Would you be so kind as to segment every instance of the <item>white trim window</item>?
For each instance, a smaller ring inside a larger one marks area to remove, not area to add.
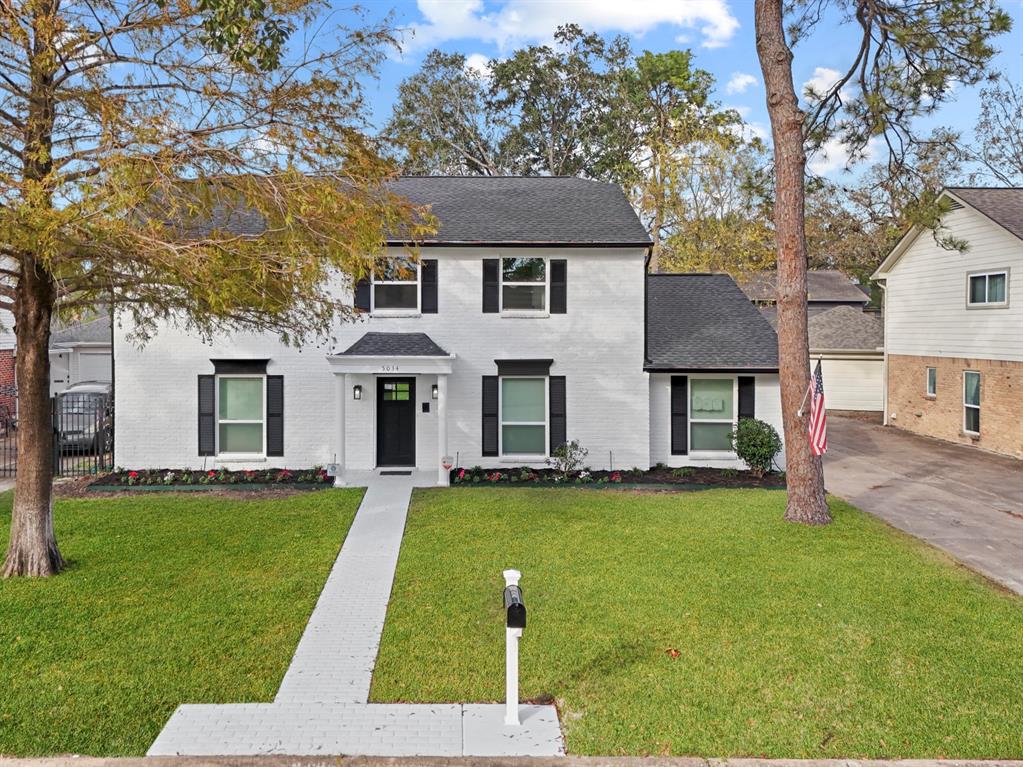
[[[501,313],[529,313],[540,314],[547,312],[548,300],[548,266],[547,259],[540,257],[505,257],[501,259],[500,286]]]
[[[405,258],[394,257],[381,260],[382,266],[373,274],[371,284],[371,312],[378,315],[419,313],[421,304],[420,277],[420,265]]]
[[[1008,270],[1003,270],[989,272],[969,274],[967,288],[967,307],[1003,307],[1008,305]]]
[[[500,445],[499,452],[502,457],[535,458],[546,458],[548,441],[548,378],[542,377],[501,376],[499,394]]]
[[[217,455],[222,456],[265,456],[266,436],[266,381],[264,375],[251,375],[217,375],[216,402],[217,426]]]
[[[963,378],[963,397],[964,415],[963,428],[966,433],[975,434],[980,434],[981,376],[979,372],[971,371],[964,371]]]
[[[689,378],[689,423],[690,433],[689,449],[691,453],[733,454],[731,443],[731,435],[736,425],[738,408],[736,377],[693,377]]]
[[[926,387],[925,391],[927,396],[932,397],[936,397],[937,377],[937,372],[936,367],[926,367]]]

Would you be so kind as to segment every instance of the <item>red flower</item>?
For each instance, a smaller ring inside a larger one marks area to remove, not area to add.
[[[622,475],[618,472],[613,472],[610,476],[610,481],[614,483],[620,483],[622,480]]]
[[[458,480],[464,479],[466,473],[464,468],[460,469],[457,475]]]
[[[207,476],[210,477],[214,477],[216,476],[216,472],[214,470],[210,470],[207,472]]]
[[[129,477],[133,479],[138,477],[139,475],[137,471],[130,471],[128,475]]]

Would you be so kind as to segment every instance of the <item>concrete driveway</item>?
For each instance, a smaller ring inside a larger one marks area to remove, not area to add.
[[[1023,594],[1023,462],[853,419],[828,416],[829,448],[825,458],[825,484],[830,492],[951,554],[958,560],[1019,594]]]

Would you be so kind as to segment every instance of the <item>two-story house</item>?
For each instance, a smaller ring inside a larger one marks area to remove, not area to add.
[[[728,442],[738,417],[755,416],[780,427],[776,336],[727,275],[647,275],[650,239],[618,186],[573,178],[406,177],[393,182],[395,190],[415,203],[429,205],[440,226],[436,235],[421,244],[420,259],[406,268],[382,268],[380,276],[358,284],[338,284],[339,296],[361,310],[359,322],[338,323],[333,347],[288,348],[270,334],[228,333],[209,345],[168,323],[141,349],[118,333],[115,348],[117,464],[132,468],[308,466],[338,464],[341,472],[389,467],[412,467],[437,473],[438,484],[447,484],[447,466],[541,466],[555,448],[573,438],[589,450],[588,464],[595,469],[677,465],[740,466]],[[406,258],[400,242],[387,243],[386,258]]]
[[[942,218],[937,232],[914,228],[901,239],[873,276],[884,288],[886,392],[885,423],[913,432],[1023,458],[1023,188],[947,188],[941,196],[951,208]],[[966,245],[965,251],[945,246],[940,240],[950,236]]]

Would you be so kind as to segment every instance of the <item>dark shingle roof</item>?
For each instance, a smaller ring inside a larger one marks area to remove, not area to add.
[[[808,319],[809,342],[810,350],[863,350],[876,351],[882,348],[884,340],[883,323],[879,316],[850,306],[839,306],[812,316]]]
[[[51,333],[50,343],[54,345],[67,344],[100,342],[111,343],[111,318],[108,313],[94,319],[79,323],[70,324],[54,328]]]
[[[992,220],[1019,238],[1023,240],[1023,188],[980,188],[950,187],[946,190]]]
[[[858,302],[866,304],[870,297],[839,270],[809,270],[807,276],[808,302],[842,302],[847,303]],[[776,301],[776,281],[777,275],[775,271],[765,271],[747,275],[738,279],[741,288],[751,301]]]
[[[438,233],[425,241],[436,244],[444,243],[616,245],[647,246],[650,242],[648,234],[618,185],[569,177],[401,177],[389,186],[393,191],[420,205],[429,205],[438,222]]]
[[[647,369],[732,370],[774,370],[778,368],[777,339],[774,330],[728,275],[712,274],[652,274],[647,277]]]
[[[342,355],[373,356],[449,356],[447,352],[440,347],[426,333],[397,333],[367,332],[357,341],[344,351]]]

